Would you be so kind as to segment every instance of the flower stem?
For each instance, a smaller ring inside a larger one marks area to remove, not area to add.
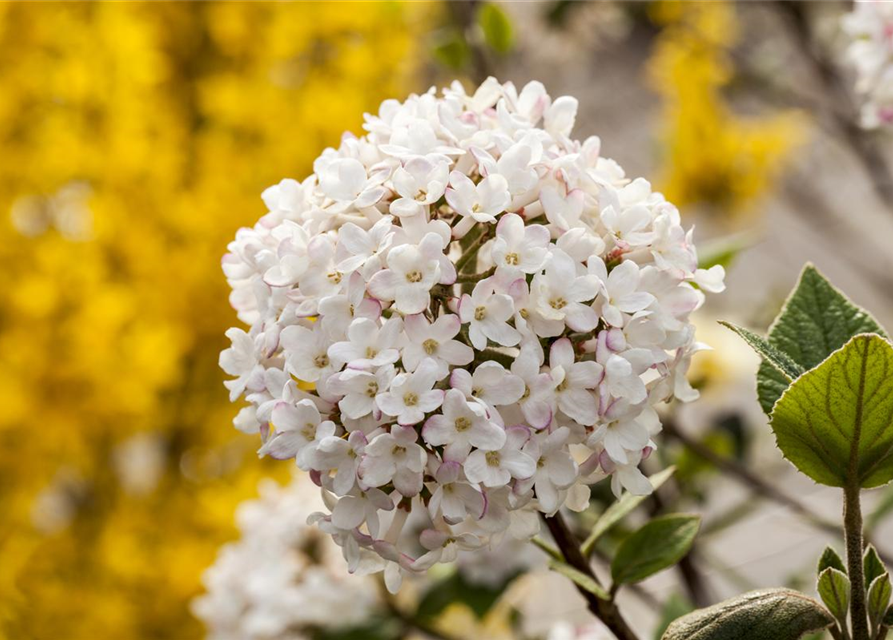
[[[542,516],[565,562],[574,568],[592,578],[595,582],[599,582],[586,558],[583,556],[579,542],[569,528],[559,512],[551,516]],[[590,611],[611,631],[618,640],[638,640],[636,634],[629,626],[618,609],[614,600],[603,599],[577,585],[577,589],[586,600]]]
[[[844,490],[844,529],[848,575],[851,584],[850,613],[853,640],[870,640],[867,618],[866,599],[863,566],[864,544],[862,530],[862,518],[860,500],[861,488],[857,482],[849,481]]]

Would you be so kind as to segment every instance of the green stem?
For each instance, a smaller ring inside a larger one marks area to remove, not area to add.
[[[853,640],[870,640],[867,617],[865,584],[863,568],[863,547],[862,518],[860,500],[861,489],[858,483],[850,481],[844,489],[844,528],[848,575],[851,584],[850,613]]]

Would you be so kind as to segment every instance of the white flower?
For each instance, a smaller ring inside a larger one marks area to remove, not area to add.
[[[332,340],[338,341],[344,338],[348,327],[355,318],[368,318],[375,321],[381,316],[381,305],[377,301],[364,297],[366,292],[366,284],[359,273],[352,273],[347,282],[346,291],[322,298],[319,303],[318,309],[320,316],[320,322]]]
[[[502,365],[494,361],[485,361],[476,367],[472,375],[467,370],[459,368],[453,370],[450,380],[450,386],[454,389],[462,392],[469,401],[476,401],[482,403],[488,410],[490,418],[501,424],[503,420],[495,407],[502,405],[510,405],[516,403],[522,396],[525,390],[523,380],[518,377],[507,372]]]
[[[553,343],[550,352],[550,365],[552,378],[557,384],[555,392],[558,408],[569,417],[586,426],[594,425],[598,416],[598,404],[595,396],[592,392],[601,382],[603,375],[602,365],[592,361],[575,362],[573,346],[569,339],[563,338]]]
[[[525,444],[531,434],[525,427],[511,427],[506,430],[506,441],[503,447],[496,451],[474,450],[464,462],[464,471],[469,481],[473,483],[480,483],[487,487],[497,487],[506,485],[512,478],[524,480],[533,476],[536,470],[536,464],[533,458],[521,451],[521,447]]]
[[[385,414],[396,417],[399,425],[413,425],[422,421],[427,413],[434,411],[442,404],[444,397],[444,391],[432,388],[437,381],[438,364],[432,359],[426,358],[420,363],[415,372],[398,374],[393,380],[389,390],[379,393],[376,397],[376,403]]]
[[[469,403],[462,392],[452,388],[446,393],[442,408],[442,413],[428,418],[421,432],[424,440],[431,446],[445,446],[443,459],[451,461],[463,461],[473,447],[487,451],[499,450],[505,443],[505,432],[502,427],[490,421],[484,406],[477,403]]]
[[[422,482],[422,472],[427,461],[427,455],[424,449],[416,443],[418,434],[414,428],[395,426],[390,433],[382,433],[373,438],[365,448],[365,456],[360,465],[359,471],[363,484],[369,487],[379,487],[392,481],[397,490],[405,496],[414,496],[420,491]]]
[[[320,422],[320,413],[312,401],[302,400],[295,404],[281,403],[274,408],[272,414],[272,421],[275,432],[259,450],[258,454],[262,457],[268,455],[276,459],[288,459],[295,458],[299,467],[306,470],[312,468],[313,456],[320,441],[325,438],[334,435],[337,426],[331,421]]]
[[[602,424],[593,431],[589,438],[589,446],[593,447],[601,443],[613,462],[620,464],[628,464],[631,455],[642,451],[648,445],[650,435],[647,425],[640,417],[643,406],[631,407],[629,401],[615,400],[602,417],[606,422]]]
[[[505,211],[511,200],[506,179],[498,174],[490,175],[477,184],[473,182],[464,174],[454,170],[450,175],[450,187],[445,190],[446,200],[459,215],[470,218],[474,221],[490,223],[496,221],[496,216]]]
[[[461,323],[459,317],[453,314],[442,315],[432,324],[421,314],[407,316],[404,321],[405,332],[408,339],[402,353],[402,362],[408,371],[414,371],[424,358],[432,358],[439,366],[438,378],[447,376],[451,366],[465,366],[474,360],[474,351],[468,345],[453,339],[460,331]]]
[[[649,306],[654,299],[653,295],[646,292],[638,291],[641,275],[638,265],[631,261],[623,261],[608,273],[603,261],[598,259],[590,261],[590,271],[601,280],[603,291],[603,295],[601,299],[601,314],[607,323],[619,327],[624,325],[624,313],[631,314],[642,310]]]
[[[319,187],[327,197],[344,204],[356,203],[358,207],[372,206],[385,194],[385,190],[370,179],[363,164],[352,158],[338,158],[327,162],[318,162],[315,168],[319,176]]]
[[[494,293],[494,282],[488,278],[477,283],[471,295],[463,295],[459,304],[459,316],[463,324],[469,323],[469,338],[476,350],[486,349],[488,339],[502,346],[514,346],[520,342],[520,333],[506,322],[513,316],[513,301],[509,295]]]
[[[310,239],[305,229],[292,221],[286,220],[272,232],[273,237],[279,240],[277,251],[278,262],[266,270],[263,275],[264,282],[271,286],[278,287],[290,286],[296,283],[307,270],[310,264],[307,251]]]
[[[396,374],[393,366],[387,365],[377,369],[374,373],[366,370],[348,368],[330,380],[329,391],[335,394],[344,396],[339,400],[338,405],[343,415],[351,419],[358,419],[373,413],[380,413],[376,401],[378,394],[389,387]]]
[[[394,301],[398,311],[405,314],[415,314],[423,312],[430,304],[430,289],[441,280],[440,260],[442,241],[436,234],[428,233],[417,246],[408,244],[395,247],[389,252],[387,260],[388,269],[376,273],[368,283],[370,293],[379,300]]]
[[[562,321],[575,332],[590,332],[598,325],[599,318],[595,311],[584,303],[592,301],[599,292],[599,284],[597,278],[591,275],[578,275],[577,266],[569,256],[559,249],[553,249],[551,257],[543,273],[535,275],[531,287],[531,294],[536,309],[545,319]]]
[[[351,223],[344,224],[339,231],[338,249],[340,254],[337,268],[341,273],[348,274],[358,269],[366,280],[381,268],[381,256],[386,253],[391,244],[394,235],[390,217],[383,217],[367,231]]]
[[[541,357],[533,346],[525,345],[511,367],[511,373],[521,379],[524,384],[524,389],[519,400],[519,406],[529,425],[535,429],[541,429],[546,427],[551,423],[556,400],[555,395],[555,389],[558,383],[549,373],[539,371],[542,363]]]
[[[348,340],[332,344],[327,351],[329,358],[339,366],[345,364],[354,369],[371,369],[396,362],[400,356],[399,349],[403,326],[402,320],[398,317],[392,317],[380,326],[374,321],[367,318],[358,318],[353,321],[346,332]]]
[[[545,514],[554,514],[561,505],[560,492],[570,487],[577,479],[577,466],[565,445],[571,431],[566,427],[561,427],[550,433],[544,432],[533,436],[522,450],[536,462],[536,472],[532,479],[525,482],[532,482],[536,492],[536,497]]]
[[[525,227],[523,219],[518,215],[509,213],[503,216],[497,225],[496,232],[496,238],[492,250],[492,255],[498,269],[513,273],[533,274],[540,270],[544,264],[549,253],[547,248],[550,242],[550,235],[547,229],[540,225],[530,225]]]
[[[280,344],[287,352],[286,361],[289,371],[299,379],[306,382],[315,382],[322,378],[326,377],[342,366],[345,362],[334,363],[328,354],[331,342],[321,325],[317,323],[312,329],[298,325],[294,325],[284,328],[280,335]]]
[[[433,156],[429,159],[425,157],[415,157],[410,159],[402,166],[397,168],[394,174],[393,181],[397,192],[401,197],[393,201],[390,205],[390,212],[399,217],[415,216],[425,211],[426,207],[437,202],[444,194],[449,178],[449,163],[441,156]]]
[[[367,443],[365,435],[359,431],[350,432],[347,440],[339,437],[331,436],[323,438],[317,446],[316,455],[316,460],[320,469],[334,470],[333,489],[336,495],[343,496],[353,489],[356,483],[358,468]]]
[[[467,517],[479,518],[483,516],[485,508],[485,500],[481,491],[462,479],[462,468],[460,462],[450,461],[444,461],[438,468],[434,476],[437,486],[430,499],[428,507],[431,518],[436,519],[440,514],[448,522],[453,524],[461,522]]]
[[[241,329],[233,328],[227,330],[226,335],[232,342],[232,346],[220,353],[219,365],[229,375],[236,376],[236,380],[228,381],[224,383],[230,391],[230,401],[234,401],[248,389],[255,390],[261,388],[264,370],[258,359],[258,349],[253,338]]]

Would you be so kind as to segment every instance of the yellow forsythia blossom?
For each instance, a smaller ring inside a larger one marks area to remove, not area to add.
[[[743,117],[733,111],[721,93],[735,72],[729,54],[739,37],[734,6],[727,2],[685,2],[678,0],[667,0],[653,5],[652,18],[661,28],[649,66],[652,84],[663,99],[662,132],[662,169],[659,187],[670,200],[678,204],[705,203],[724,213],[735,213],[768,188],[779,172],[787,155],[803,138],[802,121],[794,111],[763,116]]]
[[[265,211],[258,194],[284,176],[303,178],[323,147],[337,144],[343,130],[360,131],[361,114],[388,97],[408,94],[428,10],[424,5],[357,3],[0,3],[0,410],[0,639],[195,638],[203,632],[188,612],[188,600],[199,591],[200,572],[213,561],[219,544],[234,535],[233,509],[239,501],[255,494],[258,477],[268,469],[255,460],[256,441],[236,432],[216,358],[234,321],[218,260],[239,226],[250,224]]]

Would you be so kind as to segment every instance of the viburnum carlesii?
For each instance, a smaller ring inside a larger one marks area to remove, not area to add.
[[[862,98],[862,125],[867,128],[887,127],[893,124],[893,3],[880,0],[857,0],[852,11],[843,18],[843,28],[852,39],[846,54],[857,74],[856,89]]]
[[[327,508],[312,518],[341,545],[351,570],[384,570],[388,588],[397,589],[403,577],[510,536],[520,540],[538,533],[537,513],[553,514],[562,507],[585,508],[591,484],[610,475],[615,492],[652,490],[638,466],[654,448],[660,421],[654,407],[674,398],[686,401],[697,395],[684,379],[691,356],[698,348],[689,316],[704,301],[704,292],[722,291],[723,268],[699,269],[691,232],[684,232],[677,209],[643,179],[628,180],[616,162],[601,156],[598,137],[579,142],[570,137],[578,104],[572,97],[550,98],[542,84],[533,81],[520,90],[491,78],[469,96],[458,82],[444,90],[383,103],[378,115],[366,115],[365,137],[345,135],[338,149],[326,149],[305,181],[284,180],[262,194],[269,211],[252,229],[240,229],[223,262],[238,316],[252,328],[228,332],[234,344],[221,355],[221,366],[236,379],[227,386],[251,404],[236,417],[238,429],[261,433],[261,454],[294,459],[321,488]]]

